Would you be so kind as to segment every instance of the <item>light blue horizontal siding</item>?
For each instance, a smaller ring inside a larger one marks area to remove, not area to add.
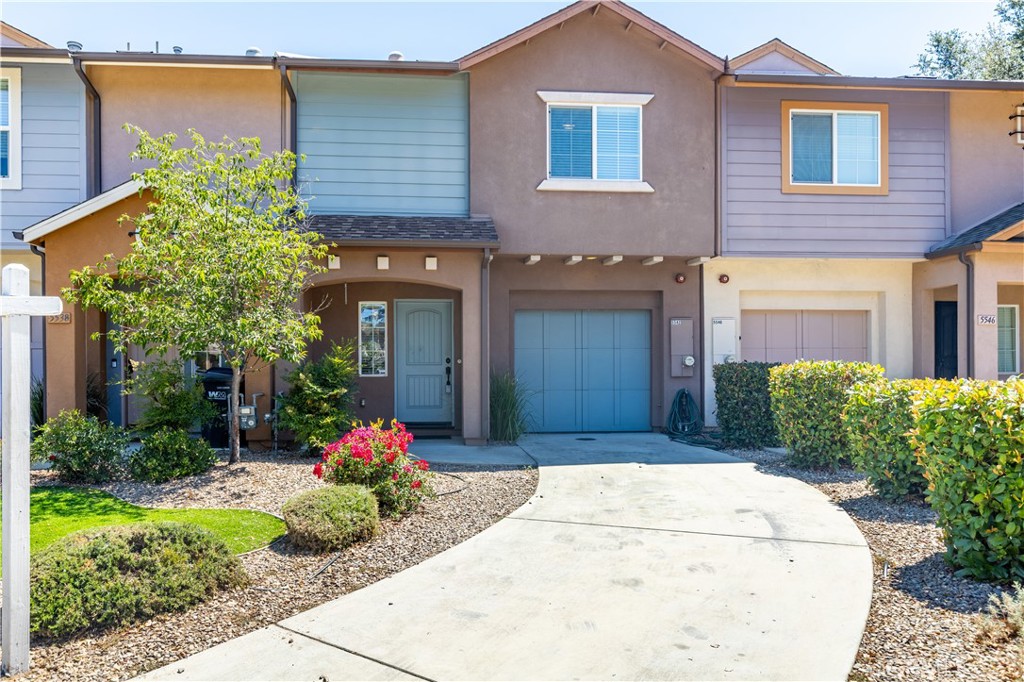
[[[725,90],[724,189],[723,251],[727,254],[844,256],[849,255],[876,255],[880,257],[921,256],[932,244],[944,238],[946,226],[946,106],[944,93],[889,92],[873,93],[755,88],[747,89],[729,88]],[[889,106],[889,194],[884,196],[782,194],[781,101],[800,100],[886,102]]]
[[[21,69],[21,137],[22,177],[21,190],[2,190],[0,217],[0,247],[7,249],[27,249],[26,245],[14,239],[11,231],[21,230],[86,199],[86,163],[84,94],[83,85],[70,65],[28,63],[19,65]]]
[[[313,213],[464,216],[468,214],[468,90],[465,76],[437,77],[315,73],[298,72],[294,74],[298,105],[298,152],[306,156],[299,169],[299,178]]]

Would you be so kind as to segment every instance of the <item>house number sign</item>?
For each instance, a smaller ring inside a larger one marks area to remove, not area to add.
[[[977,320],[977,324],[980,326],[993,326],[997,324],[997,316],[988,314],[979,314]]]
[[[65,312],[60,314],[47,316],[46,320],[48,324],[71,324],[71,313]]]

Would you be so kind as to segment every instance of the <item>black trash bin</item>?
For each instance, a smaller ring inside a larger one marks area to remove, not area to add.
[[[229,440],[228,409],[230,399],[233,370],[229,367],[214,367],[205,371],[202,378],[204,393],[206,399],[214,404],[217,413],[215,418],[202,427],[202,436],[215,448],[228,448]],[[240,391],[244,394],[244,377]]]

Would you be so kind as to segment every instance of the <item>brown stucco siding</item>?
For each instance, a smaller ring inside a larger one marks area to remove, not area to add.
[[[558,259],[543,260],[536,265],[526,266],[517,258],[497,257],[492,265],[491,294],[491,363],[493,371],[514,370],[514,319],[517,310],[648,310],[651,315],[651,428],[662,427],[676,390],[686,387],[696,399],[700,394],[701,343],[695,337],[696,360],[692,378],[671,378],[669,365],[669,320],[674,317],[693,318],[695,335],[700,333],[700,268],[686,266],[683,259],[668,259],[659,265],[643,266],[636,260],[606,267],[598,260],[567,266]],[[685,274],[686,282],[677,285],[674,278],[677,273]]]
[[[498,228],[504,253],[583,253],[606,254],[711,255],[714,241],[714,78],[703,66],[670,50],[659,51],[657,42],[637,31],[625,31],[626,20],[611,13],[583,13],[563,24],[470,69],[470,150],[471,212],[492,215]],[[539,90],[654,94],[642,113],[642,178],[656,190],[651,194],[537,191],[547,174],[546,104],[536,95]]]
[[[137,125],[154,135],[170,132],[183,136],[187,129],[194,128],[209,140],[219,140],[223,137],[259,136],[265,152],[280,150],[288,142],[283,137],[282,115],[283,109],[281,76],[276,70],[90,65],[87,72],[102,99],[102,191],[129,180],[132,173],[141,169],[142,164],[130,162],[129,157],[138,140],[121,129],[126,122]]]
[[[1008,118],[1024,100],[1024,91],[1002,92],[954,92],[950,94],[951,180],[951,208],[953,233],[959,233],[1024,200],[1024,147],[1007,133],[1016,127]]]

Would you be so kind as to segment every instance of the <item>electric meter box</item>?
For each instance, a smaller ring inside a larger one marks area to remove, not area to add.
[[[692,318],[670,318],[670,377],[693,377],[696,367],[696,359],[694,353],[694,327]]]
[[[737,341],[736,318],[717,317],[712,319],[712,346],[713,364],[719,364],[737,361]]]

